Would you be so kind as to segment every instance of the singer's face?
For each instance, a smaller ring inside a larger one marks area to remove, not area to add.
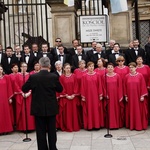
[[[142,64],[143,62],[143,61],[142,57],[138,57],[136,61],[138,65],[139,64]]]
[[[65,73],[71,73],[71,69],[70,65],[67,65],[67,67],[66,65],[64,69]]]
[[[82,62],[79,64],[79,68],[82,68],[80,69],[85,68],[85,64],[86,63]]]
[[[112,65],[108,65],[107,67],[108,73],[112,73],[114,71],[114,67]]]
[[[17,73],[18,71],[18,66],[16,64],[12,69],[13,74],[14,73]]]
[[[97,63],[98,66],[103,66],[103,63],[101,59],[99,59]]]
[[[88,71],[91,72],[94,70],[94,65],[92,64],[88,66]]]
[[[0,65],[0,75],[2,75],[3,71],[3,69]]]
[[[27,64],[22,64],[21,69],[22,72],[26,72],[27,70]]]

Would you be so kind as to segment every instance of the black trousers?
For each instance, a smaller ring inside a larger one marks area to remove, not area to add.
[[[56,145],[57,138],[56,133],[56,116],[35,116],[36,133],[37,138],[37,142],[38,150],[57,150]],[[47,140],[47,136],[46,132],[48,132],[48,142]]]

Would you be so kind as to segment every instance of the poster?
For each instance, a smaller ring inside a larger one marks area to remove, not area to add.
[[[108,36],[107,29],[108,29],[107,24],[107,15],[95,15],[97,16],[93,15],[95,16],[80,16],[80,31],[81,43],[89,43],[94,41],[99,42],[107,42],[107,34]]]

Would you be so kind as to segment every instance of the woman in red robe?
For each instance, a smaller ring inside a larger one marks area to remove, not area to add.
[[[79,68],[75,69],[74,72],[74,73],[76,76],[78,86],[79,94],[81,90],[81,80],[83,75],[87,73],[87,69],[85,68],[86,66],[86,62],[84,60],[80,60],[79,63]],[[83,114],[82,116],[83,112],[81,104],[81,95],[79,96],[80,100],[80,107],[79,105],[80,116],[81,122],[80,120],[81,124],[81,127],[83,127],[83,116],[82,118]]]
[[[120,75],[114,72],[114,65],[111,63],[110,62],[107,66],[107,72],[106,76],[103,76],[103,80],[102,80],[104,92],[104,97],[106,98],[105,102],[105,106],[106,114],[105,113],[106,127],[107,127],[111,129],[117,129],[121,127],[123,127],[124,117],[123,119],[124,106],[122,101],[123,99],[123,92],[122,83]]]
[[[94,71],[98,73],[102,76],[106,74],[106,68],[105,67],[106,63],[104,58],[99,58],[97,62],[98,68],[97,67]]]
[[[13,93],[16,91],[14,91],[15,87],[15,83],[14,85],[16,76],[18,73],[18,71],[19,69],[17,64],[12,64],[11,68],[12,72],[13,73],[9,74],[9,77],[11,82]],[[16,97],[15,93],[12,98],[12,105],[10,105],[10,109],[12,122],[13,127],[16,123],[16,116],[15,118],[16,114],[15,116],[16,112],[16,102],[15,95]]]
[[[125,61],[125,58],[123,56],[119,56],[116,60],[116,63],[119,65],[115,67],[114,72],[120,75],[122,81],[122,85],[124,89],[124,87],[123,84],[124,86],[124,80],[125,76],[129,73],[129,67],[124,65]],[[123,98],[124,110],[122,108],[123,112],[121,113],[122,115],[122,117],[124,121],[122,122],[124,126],[125,124],[125,105],[126,101],[125,103],[125,98]]]
[[[80,126],[79,105],[80,103],[78,89],[76,78],[76,76],[75,75],[71,73],[71,68],[70,64],[66,63],[65,65],[64,63],[64,74],[59,77],[60,81],[63,87],[63,91],[60,96],[59,101],[59,119],[60,127],[62,131],[66,131],[70,132],[75,131],[79,131],[81,127]]]
[[[150,90],[150,69],[148,65],[143,64],[143,59],[140,55],[138,58],[137,56],[136,63],[137,63],[137,67],[136,71],[142,74],[145,80],[146,84],[148,90]],[[146,102],[147,101],[148,112],[148,116],[150,119],[150,94],[148,91],[148,97],[145,97]]]
[[[124,84],[125,88],[124,87],[125,92],[126,106],[126,127],[130,129],[131,130],[135,129],[136,130],[140,130],[147,129],[148,123],[148,119],[147,114],[148,116],[147,109],[147,102],[144,97],[148,94],[145,81],[143,75],[140,73],[136,72],[136,65],[134,62],[130,63],[129,64],[130,73],[127,75],[126,75]]]
[[[94,63],[92,62],[88,62],[87,65],[88,72],[84,75],[83,76],[81,82],[81,93],[82,101],[83,113],[83,117],[84,129],[86,129],[90,130],[96,128],[94,129],[99,129],[100,127],[104,127],[104,117],[103,112],[102,97],[103,95],[101,85],[101,80],[100,75],[95,72],[94,69]]]
[[[11,99],[13,95],[12,86],[11,87],[10,77],[9,79],[8,75],[3,75],[3,69],[1,65],[0,68],[0,134],[4,134],[10,132],[14,131],[13,130],[12,122],[11,117],[9,103],[13,102],[12,101]]]
[[[33,130],[35,129],[35,125],[34,116],[31,116],[30,114],[31,98],[31,91],[30,91],[27,93],[23,93],[21,89],[22,89],[23,84],[26,82],[29,77],[29,73],[26,72],[27,68],[27,64],[25,63],[21,63],[21,73],[18,73],[16,76],[15,81],[16,85],[15,86],[16,102],[16,129],[20,131],[25,131],[26,129],[26,122],[27,120],[28,129],[26,130]],[[25,112],[25,102],[26,104],[27,119],[26,121]]]

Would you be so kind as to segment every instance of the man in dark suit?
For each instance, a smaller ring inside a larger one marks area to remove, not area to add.
[[[25,62],[26,63],[28,67],[27,72],[32,72],[30,71],[34,70],[34,64],[36,60],[36,59],[33,53],[30,52],[30,49],[28,45],[24,45],[24,52],[22,54],[20,62]]]
[[[143,58],[143,62],[145,63],[145,50],[139,47],[139,41],[140,40],[137,39],[133,40],[133,48],[131,49],[127,49],[125,52],[125,56],[127,64],[129,64],[131,62],[136,62],[137,57],[140,56]]]
[[[111,54],[109,54],[108,58],[108,62],[111,63],[113,63],[115,67],[116,66],[117,66],[116,60],[119,56],[123,56],[125,59],[125,56],[122,52],[121,54],[120,48],[120,44],[119,43],[115,43],[113,47],[113,53]]]
[[[31,52],[34,54],[35,58],[38,58],[39,52],[38,44],[37,43],[33,43],[31,47]]]
[[[42,51],[40,52],[39,52],[38,56],[38,60],[43,57],[48,57],[50,59],[51,65],[51,71],[54,71],[54,59],[53,55],[49,52],[48,51],[49,48],[47,43],[43,43],[41,49],[42,47]]]
[[[10,46],[6,48],[6,52],[2,57],[1,63],[3,67],[5,73],[8,74],[12,73],[12,72],[11,68],[12,64],[18,64],[18,60],[16,56],[13,54],[13,51],[12,46],[11,48]]]
[[[42,57],[39,61],[39,63],[41,67],[41,71],[38,73],[31,75],[25,84],[23,85],[22,90],[24,92],[28,92],[26,91],[32,90],[32,94],[31,111],[31,115],[35,115],[35,120],[36,130],[37,140],[38,150],[57,150],[56,145],[56,139],[57,141],[56,132],[56,115],[58,112],[58,106],[56,96],[56,92],[62,92],[63,89],[59,81],[58,76],[54,74],[49,72],[50,65],[50,61],[48,57]],[[48,145],[47,143],[46,130],[48,133]]]
[[[71,63],[70,59],[70,55],[69,54],[65,54],[64,51],[64,47],[61,43],[58,47],[59,54],[55,56],[54,60],[55,62],[59,60],[60,60],[63,66],[65,63],[69,63],[70,64]]]
[[[96,68],[97,66],[97,62],[99,58],[104,58],[107,63],[108,61],[106,55],[104,52],[103,50],[102,52],[102,45],[98,43],[97,42],[96,49],[96,53],[92,55],[91,60],[93,62]]]
[[[86,55],[82,53],[82,49],[83,50],[81,45],[78,45],[77,48],[77,55],[76,53],[73,57],[72,55],[72,66],[74,71],[76,68],[79,68],[79,61],[81,60],[85,60],[86,63],[87,59],[87,56]]]
[[[114,44],[116,43],[115,40],[111,39],[109,42],[109,47],[107,51],[106,49],[106,54],[108,58],[109,56],[109,55],[114,53],[113,47],[114,49]]]
[[[54,57],[58,55],[59,55],[59,53],[58,46],[62,44],[62,42],[60,38],[56,38],[55,41],[55,47],[51,48],[50,52],[53,56]],[[67,54],[68,52],[67,48],[65,46],[64,48],[64,53]]]

